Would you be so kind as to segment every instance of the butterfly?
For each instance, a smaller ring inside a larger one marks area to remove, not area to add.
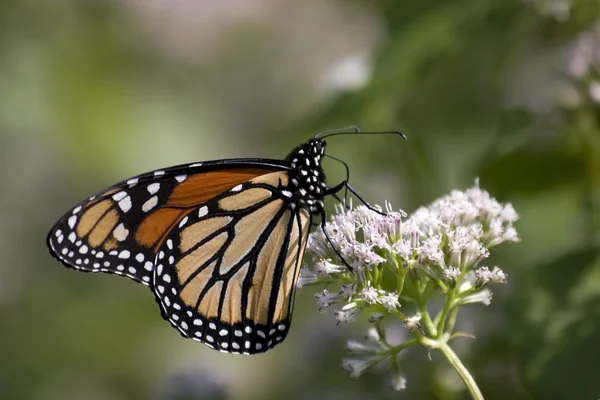
[[[199,341],[214,349],[237,354],[253,354],[265,352],[283,341],[289,332],[296,286],[313,219],[320,218],[322,228],[327,218],[323,199],[330,194],[340,201],[336,193],[344,188],[359,196],[346,180],[333,187],[327,185],[322,163],[326,147],[325,137],[351,132],[326,131],[292,150],[284,160],[249,158],[218,160],[181,165],[153,171],[116,183],[81,202],[59,219],[49,233],[47,243],[51,254],[68,267],[87,272],[102,272],[125,276],[150,287],[165,319],[185,337]]]

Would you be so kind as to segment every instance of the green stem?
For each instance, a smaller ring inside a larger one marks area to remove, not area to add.
[[[447,343],[439,343],[438,348],[453,367],[457,372],[463,381],[470,393],[472,398],[476,400],[483,400],[484,398],[475,381],[467,369],[462,363],[454,351],[450,347]]]
[[[430,335],[435,337],[437,334],[436,328],[427,309],[426,302],[423,298],[423,289],[422,285],[418,283],[417,286],[418,306],[418,310],[421,316],[423,322],[429,334]]]
[[[454,291],[449,291],[446,296],[446,299],[443,310],[440,313],[437,329],[437,336],[438,340],[443,334],[445,330],[446,321],[453,301],[454,295]]]
[[[419,342],[415,339],[410,339],[396,346],[390,346],[390,349],[383,354],[396,354],[403,350],[403,349],[419,344]]]
[[[447,325],[446,323],[447,328],[446,331],[451,334],[454,330],[458,312],[458,307],[454,307],[450,310],[450,314],[447,320]]]
[[[399,271],[398,273],[397,284],[397,288],[396,292],[399,296],[402,292],[405,280],[406,273],[403,271]]]

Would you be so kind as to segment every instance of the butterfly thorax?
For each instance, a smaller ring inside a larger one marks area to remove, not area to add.
[[[312,213],[319,213],[323,206],[323,200],[326,189],[326,178],[321,165],[322,159],[325,153],[326,144],[323,140],[317,139],[312,139],[292,151],[286,159],[291,162],[290,180],[292,191],[292,203],[289,205],[293,208],[297,206],[303,208],[307,209]]]

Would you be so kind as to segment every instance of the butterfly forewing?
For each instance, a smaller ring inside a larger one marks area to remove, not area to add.
[[[289,174],[282,171],[260,176],[242,183],[188,212],[171,231],[159,248],[156,256],[153,289],[165,318],[185,336],[195,339],[219,350],[237,353],[258,353],[266,351],[285,339],[290,325],[295,285],[300,268],[312,216],[307,210],[292,206],[289,197]]]
[[[104,272],[127,276],[146,285],[151,283],[157,249],[167,235],[192,208],[245,181],[281,168],[276,162],[257,165],[250,160],[231,160],[225,165],[220,161],[172,167],[144,174],[119,183],[81,203],[61,218],[49,233],[48,245],[54,255],[67,266],[89,272]]]

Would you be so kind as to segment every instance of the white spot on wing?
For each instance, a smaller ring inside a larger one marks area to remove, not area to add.
[[[179,175],[175,177],[176,181],[180,183],[186,180],[187,179],[187,175],[183,174],[184,175]]]
[[[118,203],[122,211],[126,213],[127,212],[131,209],[132,205],[131,200],[132,199],[128,196],[124,198]]]
[[[125,241],[129,233],[129,230],[124,227],[123,223],[121,223],[113,230],[113,236],[119,241]]]
[[[160,183],[156,182],[155,183],[149,184],[147,187],[148,192],[151,194],[155,194],[160,188]]]
[[[158,202],[158,197],[156,196],[154,196],[149,199],[142,205],[142,209],[144,212],[148,212],[149,211],[156,206]]]
[[[183,227],[187,222],[188,220],[188,216],[185,216],[180,222],[178,226],[179,226],[179,228]]]
[[[241,190],[242,188],[242,184],[240,184],[236,186],[231,189],[231,192],[237,192]]]
[[[154,174],[154,176],[161,176],[165,174],[165,171],[159,170],[160,171],[155,171]]]
[[[69,227],[72,229],[74,228],[77,221],[77,216],[73,215],[70,218],[69,216],[68,223]]]
[[[201,218],[208,214],[208,207],[206,206],[204,206],[200,208],[198,212],[198,217]]]
[[[127,196],[127,193],[124,191],[120,191],[112,196],[113,200],[117,201],[117,202],[121,200]]]

